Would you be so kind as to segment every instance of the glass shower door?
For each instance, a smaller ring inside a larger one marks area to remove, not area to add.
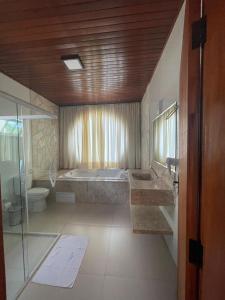
[[[27,257],[25,249],[23,232],[24,228],[25,202],[24,192],[25,190],[25,184],[21,177],[24,161],[23,157],[22,134],[22,124],[19,118],[18,111],[18,105],[15,103],[1,98],[0,105],[0,168],[2,209],[3,215],[3,232],[4,242],[5,264],[6,275],[7,297],[8,300],[15,299],[16,295],[24,283],[27,277]]]
[[[46,133],[46,131],[42,131],[43,125],[48,128],[51,126],[51,118],[42,111],[40,111],[31,106],[21,105],[19,107],[19,118],[22,122],[23,126],[21,132],[23,144],[19,147],[24,150],[19,151],[24,155],[23,164],[21,170],[21,176],[26,184],[26,213],[24,216],[24,235],[24,242],[27,262],[28,278],[39,264],[58,235],[49,233],[49,230],[42,225],[45,224],[47,208],[42,211],[33,211],[32,206],[32,202],[29,198],[29,193],[30,189],[37,187],[36,183],[37,174],[45,175],[48,178],[49,167],[43,166],[43,157],[40,162],[39,155],[39,149],[43,151],[44,149],[48,154],[46,147],[48,144],[43,143],[43,138],[40,139],[40,134]],[[43,185],[39,183],[38,187],[43,188]],[[47,126],[45,122],[47,122]]]
[[[56,239],[58,234],[51,234],[48,229],[42,227],[42,223],[43,217],[45,217],[46,211],[41,211],[37,213],[31,209],[32,199],[29,198],[30,189],[35,187],[40,174],[44,174],[48,176],[48,171],[51,164],[51,158],[47,159],[43,162],[38,159],[36,151],[40,140],[39,136],[42,131],[43,126],[51,130],[52,120],[52,116],[47,114],[43,111],[19,99],[0,91],[0,165],[2,213],[5,260],[7,295],[7,300],[14,300],[25,283],[30,277],[32,273],[39,264]],[[48,141],[42,145],[41,151],[48,151]],[[40,187],[44,188],[41,183]]]

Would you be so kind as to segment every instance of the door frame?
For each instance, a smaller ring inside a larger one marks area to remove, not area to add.
[[[2,211],[2,207],[1,190],[1,176],[0,178],[0,300],[6,300],[6,286],[5,269],[5,265],[4,252],[3,235]]]
[[[202,113],[201,73],[201,65],[200,63],[201,51],[200,47],[192,50],[192,29],[193,23],[199,20],[201,16],[201,0],[186,0],[183,41],[180,76],[180,114],[179,118],[180,122],[179,131],[179,155],[180,159],[179,170],[179,200],[178,223],[178,300],[197,300],[199,291],[199,275],[200,267],[189,262],[189,241],[192,240],[200,241],[200,197],[201,175],[201,135]]]

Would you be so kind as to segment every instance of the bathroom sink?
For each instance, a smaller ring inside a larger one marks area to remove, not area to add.
[[[166,182],[162,177],[158,177],[156,173],[151,169],[128,170],[129,179],[130,193],[130,205],[142,205],[161,206],[165,206],[174,205],[173,187]]]
[[[133,179],[137,180],[141,180],[148,181],[153,179],[150,173],[132,173],[132,175]]]

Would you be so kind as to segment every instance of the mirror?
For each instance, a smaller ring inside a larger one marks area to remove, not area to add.
[[[167,158],[171,158],[175,159],[177,156],[177,103],[174,103],[160,114],[153,120],[153,160],[165,166],[167,165]]]

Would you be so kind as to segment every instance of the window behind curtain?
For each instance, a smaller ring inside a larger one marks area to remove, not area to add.
[[[79,162],[81,166],[89,168],[102,168],[106,167],[113,168],[117,167],[119,162],[125,158],[125,150],[127,142],[127,126],[126,121],[123,121],[120,117],[108,112],[101,112],[94,110],[89,110],[83,114],[76,120],[74,122],[74,126],[70,130],[69,134],[70,136],[70,140],[75,140],[75,150],[73,154],[77,162]]]
[[[177,108],[177,104],[174,104],[157,117],[153,122],[153,134],[154,138],[153,147],[153,156],[154,160],[164,165],[166,164],[166,159],[167,157],[171,157],[175,158],[176,156],[176,136],[177,112],[176,114]]]
[[[128,104],[87,105],[82,106],[64,107],[60,107],[60,167],[65,169],[78,168],[140,168],[140,103],[130,103]]]

